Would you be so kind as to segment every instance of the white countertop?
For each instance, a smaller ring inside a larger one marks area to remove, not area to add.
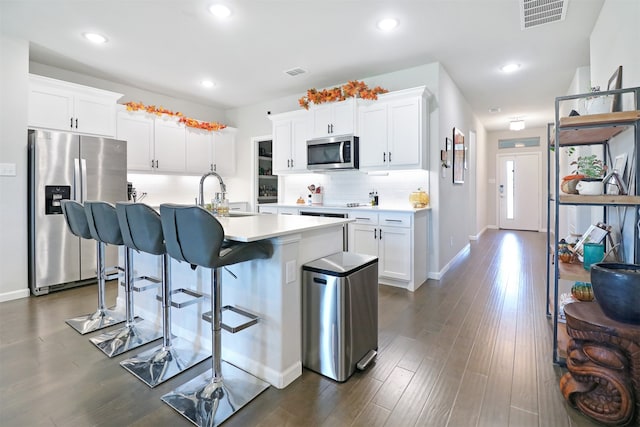
[[[258,215],[244,216],[216,217],[223,227],[225,232],[225,239],[243,242],[248,242],[262,240],[311,230],[331,227],[355,221],[353,219],[341,218],[332,218],[308,216],[282,215]]]
[[[263,203],[258,206],[297,208],[303,210],[320,210],[331,211],[335,210],[346,211],[358,210],[365,211],[376,211],[395,212],[414,213],[431,210],[430,206],[423,208],[412,208],[408,203],[405,205],[380,205],[378,206],[362,205],[355,207],[348,207],[345,205],[320,205],[314,204],[310,205],[291,203]]]

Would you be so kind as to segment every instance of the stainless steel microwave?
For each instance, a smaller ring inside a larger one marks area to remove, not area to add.
[[[326,170],[355,169],[359,169],[359,137],[350,135],[337,136],[307,140],[307,169],[312,170]]]

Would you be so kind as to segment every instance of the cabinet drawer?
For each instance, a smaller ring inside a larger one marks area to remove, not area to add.
[[[379,224],[381,226],[387,226],[404,227],[406,228],[411,227],[411,219],[412,215],[401,214],[393,213],[380,213]]]
[[[360,224],[377,225],[378,223],[378,213],[373,213],[358,211],[349,213],[349,218],[354,219],[356,224]]]
[[[299,209],[297,208],[293,208],[281,207],[279,208],[278,209],[278,214],[285,215],[298,215],[299,213]]]

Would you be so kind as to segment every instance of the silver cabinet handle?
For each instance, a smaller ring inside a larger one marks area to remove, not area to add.
[[[374,228],[374,239],[377,239],[377,229]]]
[[[389,162],[391,162],[392,161],[391,152],[389,152],[388,155]]]
[[[386,162],[386,152],[384,152],[383,155],[383,162]]]
[[[382,231],[380,228],[379,233],[379,239],[382,240]]]
[[[154,161],[152,158],[151,163],[151,168],[154,168]]]
[[[330,124],[328,124],[327,127],[327,133],[331,133],[330,128]]]
[[[155,162],[155,167],[158,168],[159,168],[159,163],[157,159]]]
[[[295,167],[294,166],[294,161],[295,160],[291,159],[291,168]]]
[[[75,122],[75,127],[77,130],[78,126],[78,120],[76,117]]]
[[[365,217],[364,217],[355,217],[356,220],[369,220],[370,222],[371,218]]]
[[[73,117],[71,117],[70,120],[70,128],[73,128]]]
[[[402,220],[392,219],[385,219],[386,222],[395,222],[399,223],[403,222]]]

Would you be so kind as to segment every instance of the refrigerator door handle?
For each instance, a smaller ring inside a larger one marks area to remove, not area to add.
[[[87,174],[86,159],[82,158],[84,159],[81,159],[81,171],[82,177],[81,175],[82,181],[82,203],[84,203],[87,199]]]
[[[74,165],[73,188],[73,200],[81,203],[80,196],[79,192],[80,193],[79,189],[81,184],[80,173],[80,161],[78,158],[74,158]]]

